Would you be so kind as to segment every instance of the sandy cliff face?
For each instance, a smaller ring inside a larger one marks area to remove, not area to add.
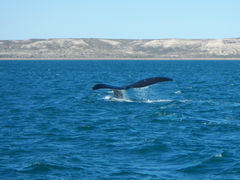
[[[239,37],[234,39],[206,39],[198,40],[176,39],[143,40],[133,40],[111,39],[41,39],[19,40],[0,41],[0,58],[240,58],[240,41]]]

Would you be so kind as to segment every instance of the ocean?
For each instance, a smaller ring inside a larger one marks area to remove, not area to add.
[[[34,60],[26,61],[20,61],[5,60],[0,62],[0,179],[6,180],[51,179],[65,180],[76,179],[102,180],[129,179],[225,179],[240,179],[240,61],[199,61],[195,60],[165,61],[135,61],[99,60],[73,61],[69,60],[43,61]],[[148,87],[123,91],[123,98],[115,98],[110,89],[91,90],[96,83],[104,83],[112,85],[127,85],[143,79],[157,76],[173,78],[173,81],[157,83]]]

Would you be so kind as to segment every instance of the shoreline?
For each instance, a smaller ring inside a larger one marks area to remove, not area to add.
[[[211,61],[218,60],[225,61],[223,60],[229,61],[227,60],[231,61],[234,60],[239,61],[240,59],[240,58],[0,58],[0,61],[9,60],[27,60],[25,61],[32,60],[65,60],[74,60],[78,61],[83,60],[94,60],[92,61],[99,60],[154,60],[158,61],[171,60],[175,60],[179,61],[184,60],[202,60]]]

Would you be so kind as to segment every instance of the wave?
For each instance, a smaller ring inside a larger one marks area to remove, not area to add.
[[[177,170],[179,171],[187,173],[192,173],[201,171],[203,172],[207,172],[212,171],[217,169],[217,168],[216,164],[223,163],[227,155],[225,152],[219,152],[221,153],[212,154],[214,155],[204,158],[198,162],[195,163],[179,169]]]
[[[182,94],[182,91],[178,90],[180,91],[173,92],[176,94]]]
[[[48,172],[52,170],[64,170],[65,168],[66,167],[55,164],[52,164],[40,162],[34,162],[34,163],[29,165],[29,166],[22,168],[24,169],[18,170],[19,172],[30,173],[44,173]]]

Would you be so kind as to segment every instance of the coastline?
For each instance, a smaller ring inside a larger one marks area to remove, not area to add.
[[[78,61],[85,60],[94,60],[92,61],[99,60],[133,60],[151,60],[162,61],[175,60],[179,61],[183,60],[195,60],[212,61],[229,61],[234,61],[232,60],[240,61],[240,57],[238,58],[0,58],[0,61],[9,60],[27,60],[25,61],[32,60],[54,60],[74,60]]]
[[[102,39],[96,38],[84,39],[86,38],[74,39],[69,38],[63,39],[57,39],[39,39],[17,40],[5,40],[7,41],[0,40],[0,60],[240,60],[240,38],[212,39],[148,39],[144,40],[138,39]]]

